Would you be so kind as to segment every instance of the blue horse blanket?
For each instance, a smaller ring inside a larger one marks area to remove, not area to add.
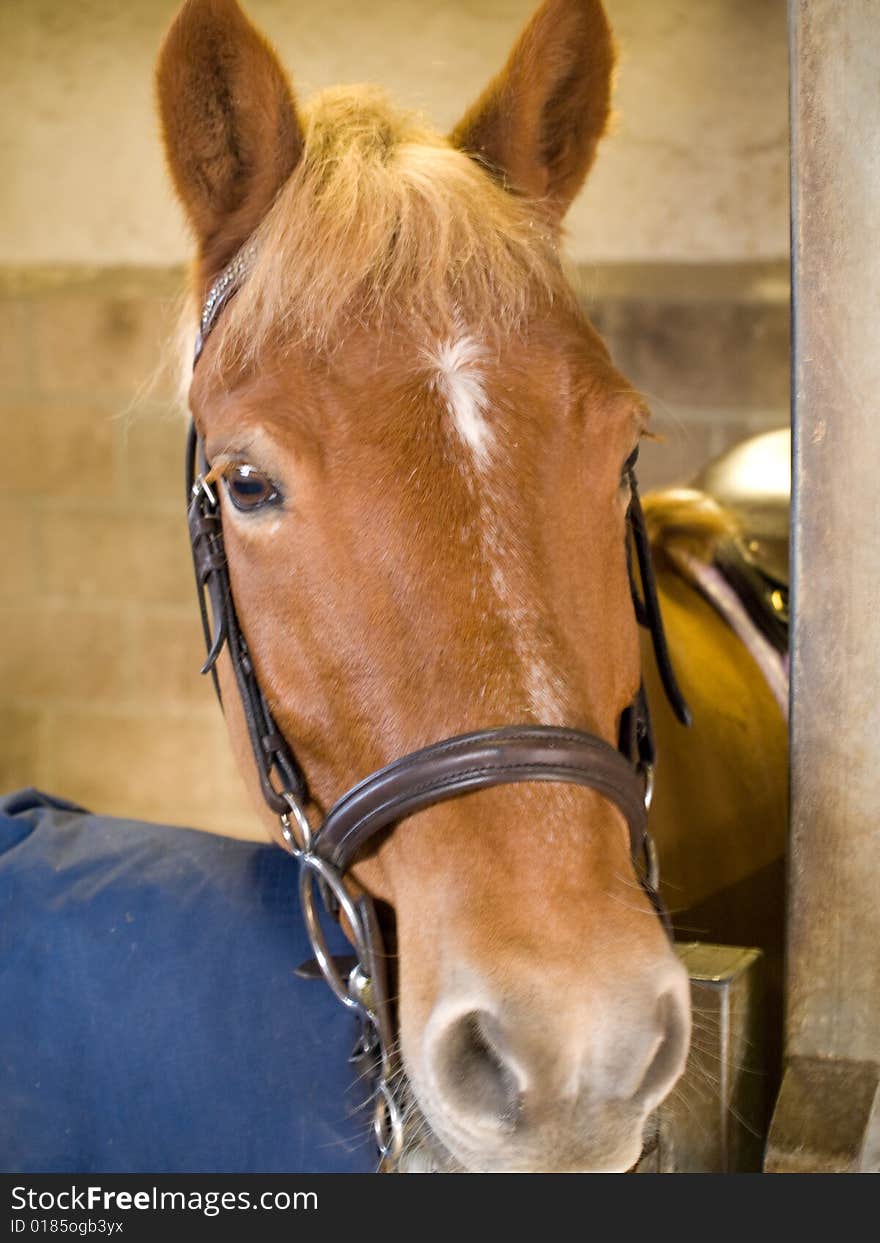
[[[293,972],[311,954],[298,909],[296,862],[277,847],[236,841],[189,830],[98,816],[32,789],[0,798],[0,1170],[7,1172],[368,1172],[377,1168],[368,1110],[360,1108],[368,1091],[347,1061],[355,1036],[353,1022],[321,981],[300,980]],[[348,949],[337,930],[340,952]]]

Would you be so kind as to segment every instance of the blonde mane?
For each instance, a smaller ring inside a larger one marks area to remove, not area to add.
[[[339,344],[352,324],[368,326],[409,321],[438,333],[453,324],[511,330],[538,304],[571,297],[559,262],[556,236],[537,204],[508,191],[475,162],[411,114],[396,111],[376,87],[344,87],[318,94],[303,112],[304,154],[253,238],[257,253],[246,281],[222,317],[216,363],[253,363],[266,346],[294,342],[325,350]]]
[[[662,550],[672,554],[678,549],[706,564],[711,563],[720,544],[739,535],[739,525],[734,515],[706,493],[690,488],[670,488],[645,495],[643,502],[646,523],[650,540],[655,551]]]

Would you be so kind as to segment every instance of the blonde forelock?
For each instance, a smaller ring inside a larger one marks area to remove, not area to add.
[[[513,194],[476,162],[411,114],[396,111],[376,87],[351,87],[326,90],[314,98],[302,116],[305,138],[303,156],[252,239],[256,256],[245,282],[222,315],[215,364],[255,362],[267,347],[293,342],[324,350],[340,344],[353,325],[372,327],[403,322],[437,331],[462,321],[503,330],[515,329],[538,304],[570,297],[558,259],[556,235],[536,203]]]

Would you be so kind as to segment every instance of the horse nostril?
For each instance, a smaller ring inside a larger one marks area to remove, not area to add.
[[[506,1061],[499,1027],[492,1015],[483,1011],[474,1011],[455,1019],[440,1036],[435,1046],[434,1071],[439,1089],[447,1105],[453,1107],[458,1116],[476,1123],[512,1130],[516,1126],[520,1107],[520,1091],[517,1078]]]
[[[646,1102],[650,1101],[652,1106],[664,1098],[683,1069],[689,1041],[689,1026],[687,1010],[683,1008],[679,997],[670,991],[660,996],[657,1009],[657,1020],[661,1035],[636,1095]]]

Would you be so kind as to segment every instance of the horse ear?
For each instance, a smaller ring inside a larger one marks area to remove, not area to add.
[[[275,53],[244,15],[235,0],[187,0],[168,32],[159,56],[156,77],[159,108],[168,164],[175,188],[197,237],[203,280],[209,282],[229,261],[258,225],[301,157],[303,138],[291,88]]]
[[[553,217],[559,221],[584,181],[609,118],[614,49],[610,29],[600,0],[545,0],[519,38],[506,65],[453,131],[450,141],[501,175],[510,187],[544,202]]]

